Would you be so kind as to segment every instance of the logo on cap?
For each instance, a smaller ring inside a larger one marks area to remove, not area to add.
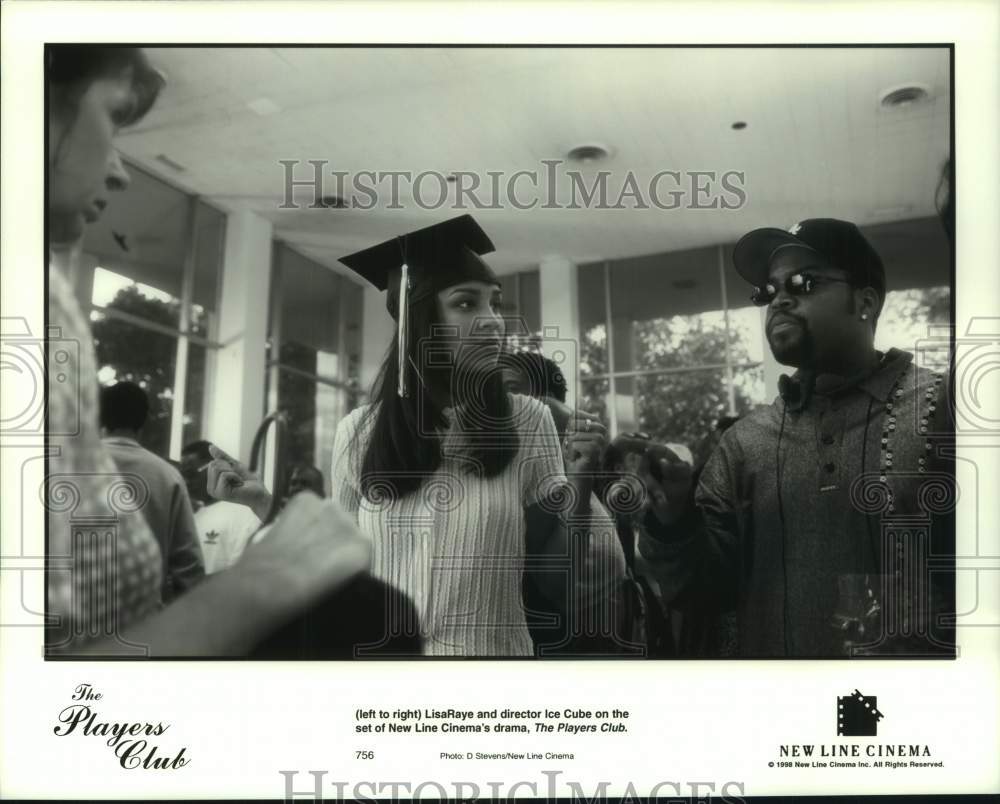
[[[797,235],[801,229],[802,225],[801,223],[796,223],[788,230],[789,234],[793,235]]]

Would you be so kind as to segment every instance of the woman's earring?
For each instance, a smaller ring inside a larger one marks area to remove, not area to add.
[[[865,322],[868,318],[868,314],[867,313],[863,313],[861,316],[861,320]]]

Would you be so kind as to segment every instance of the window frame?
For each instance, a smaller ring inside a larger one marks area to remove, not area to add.
[[[183,447],[190,343],[206,349],[205,369],[206,379],[201,419],[204,423],[206,403],[208,396],[208,380],[214,355],[223,345],[216,340],[218,312],[222,297],[226,230],[228,218],[224,210],[199,195],[191,193],[158,175],[128,160],[123,160],[127,170],[142,173],[151,180],[162,184],[183,196],[187,206],[184,233],[184,255],[179,303],[178,327],[173,328],[93,302],[92,290],[85,306],[88,320],[92,325],[94,313],[122,321],[138,328],[174,338],[176,342],[170,423],[169,458],[179,461]],[[197,237],[200,210],[205,207],[221,215],[222,226],[219,241],[219,251],[215,263],[217,275],[215,286],[214,310],[206,312],[207,337],[191,331],[191,317],[197,253]],[[114,271],[135,284],[140,283],[125,274]],[[106,268],[99,263],[93,267],[113,271],[112,267]]]

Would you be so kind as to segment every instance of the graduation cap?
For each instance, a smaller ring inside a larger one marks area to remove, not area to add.
[[[342,258],[341,262],[380,290],[387,291],[386,308],[398,325],[399,377],[398,394],[408,396],[406,361],[410,359],[408,353],[408,307],[412,302],[424,299],[448,287],[467,281],[478,281],[499,285],[499,279],[481,256],[495,250],[493,243],[471,215],[463,215],[392,239]]]

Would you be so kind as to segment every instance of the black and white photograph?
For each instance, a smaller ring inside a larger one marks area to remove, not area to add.
[[[643,41],[593,32],[587,37],[427,33],[444,10],[398,12],[396,39],[371,35],[377,14],[344,14],[345,33],[301,42],[265,3],[225,32],[179,33],[196,14],[149,6],[160,31],[123,3],[123,30],[47,33],[25,3],[15,3],[28,88],[5,81],[5,140],[15,99],[35,126],[30,148],[4,147],[3,472],[4,638],[39,688],[37,710],[5,680],[4,699],[34,750],[97,764],[112,796],[284,798],[559,797],[750,801],[777,794],[995,793],[997,669],[996,416],[996,195],[996,106],[970,111],[969,98],[991,95],[997,13],[968,2],[983,29],[932,37],[918,15],[913,36],[838,36],[854,15],[809,9],[816,34],[732,33],[740,14],[713,31]],[[32,191],[31,225],[12,226],[17,184],[28,175],[42,183]],[[103,798],[109,790],[35,779],[39,789]],[[954,740],[960,725],[991,710],[972,749]],[[684,725],[654,755],[649,742],[671,718]],[[330,10],[303,7],[302,29],[339,18]],[[228,749],[255,741],[242,761]]]
[[[954,655],[954,504],[948,331],[952,316],[951,49],[946,47],[682,48],[142,48],[51,45],[48,60],[50,323],[81,344],[78,387],[50,373],[50,443],[61,445],[48,473],[49,559],[74,555],[71,572],[50,572],[51,656],[96,652],[314,659],[413,655],[430,657],[797,658]],[[75,518],[106,515],[117,520],[101,532],[74,527]],[[62,415],[80,416],[80,432],[63,439]],[[269,592],[289,575],[297,595]],[[115,595],[93,593],[99,578]]]

